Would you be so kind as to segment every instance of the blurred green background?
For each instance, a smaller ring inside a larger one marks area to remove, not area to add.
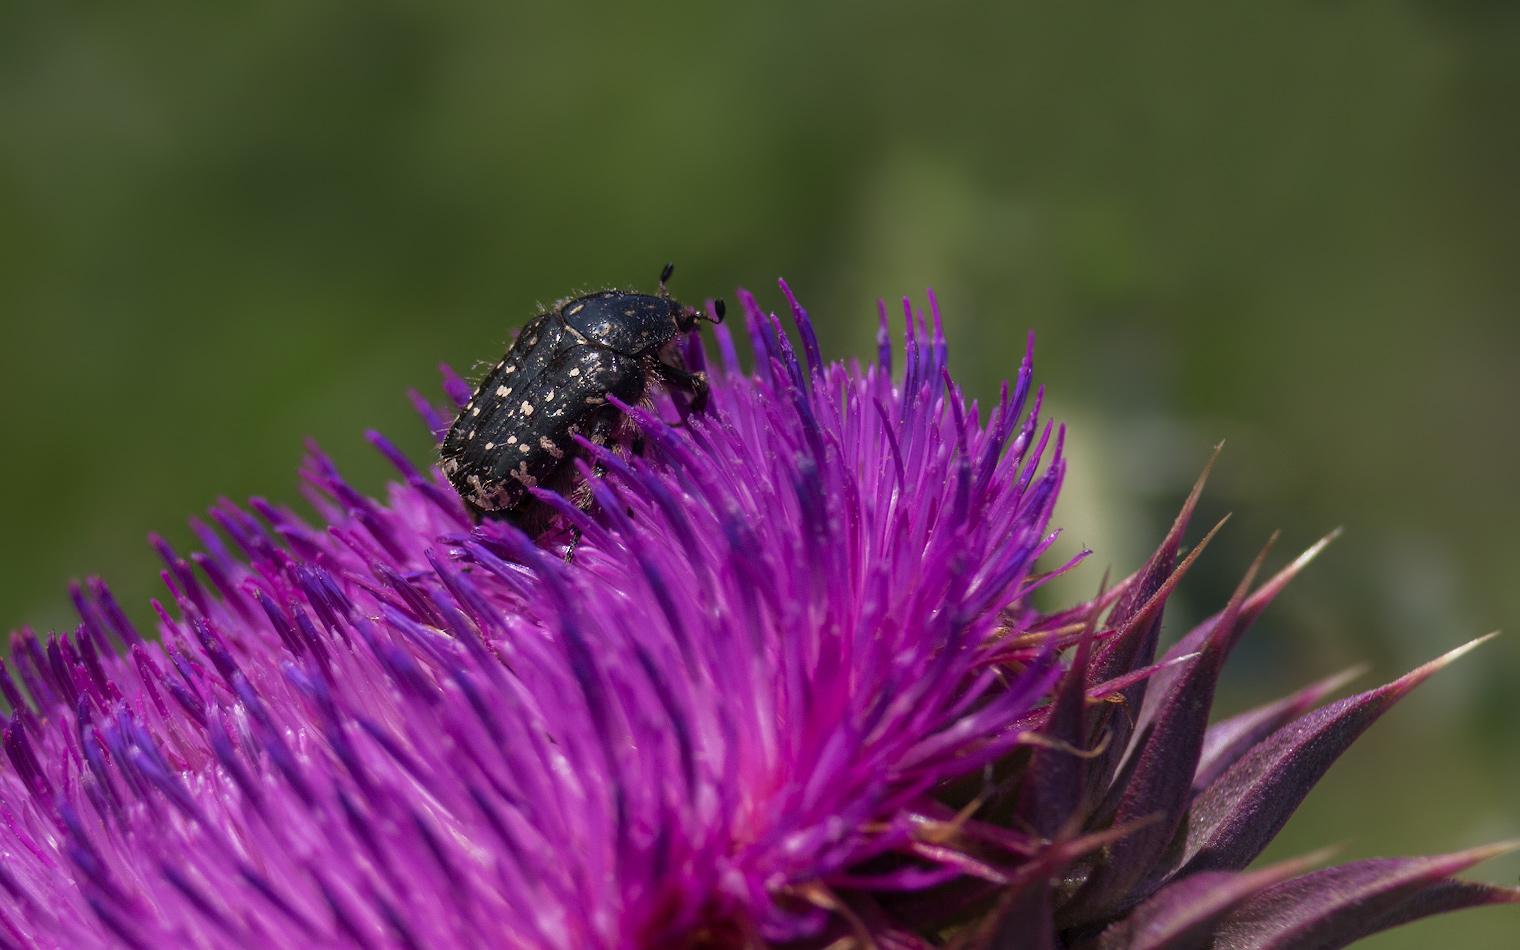
[[[436,394],[436,364],[494,359],[538,302],[606,284],[652,286],[661,263],[675,259],[677,296],[729,295],[741,283],[775,307],[783,274],[815,316],[829,356],[870,353],[876,299],[936,289],[950,326],[953,370],[984,397],[1015,367],[1030,327],[1053,412],[1071,424],[1072,476],[1057,520],[1098,555],[1064,590],[1087,594],[1106,565],[1128,572],[1158,539],[1215,441],[1228,442],[1200,520],[1236,513],[1169,615],[1168,635],[1218,606],[1270,531],[1284,529],[1273,567],[1338,524],[1348,531],[1266,617],[1236,655],[1221,706],[1228,712],[1362,659],[1373,665],[1364,689],[1491,628],[1515,630],[1431,682],[1377,727],[1335,768],[1272,850],[1277,857],[1340,840],[1348,857],[1455,849],[1520,831],[1520,493],[1520,266],[1520,10],[1513,2],[1063,3],[528,4],[295,0],[274,3],[0,4],[0,627],[71,625],[66,579],[103,573],[142,622],[158,583],[147,531],[189,548],[184,519],[222,494],[295,500],[301,438],[315,435],[361,487],[377,493],[387,473],[360,436],[375,426],[421,457],[429,446],[403,395],[409,385]],[[1520,912],[1507,907],[1429,921],[1364,946],[1513,948]],[[1487,865],[1481,876],[1513,883],[1520,861]]]

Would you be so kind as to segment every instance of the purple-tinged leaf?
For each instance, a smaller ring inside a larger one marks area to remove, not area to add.
[[[1321,700],[1364,672],[1366,666],[1357,666],[1331,676],[1275,702],[1260,706],[1216,723],[1207,730],[1193,784],[1195,795],[1213,783],[1235,762],[1257,744],[1279,728],[1316,706]]]
[[[1520,842],[1506,842],[1439,856],[1360,861],[1319,871],[1276,885],[1251,899],[1227,918],[1216,933],[1215,945],[1240,950],[1335,950],[1382,929],[1441,912],[1485,904],[1520,902],[1520,891],[1453,879],[1449,877],[1481,861],[1515,850]]]
[[[1003,909],[997,929],[991,933],[986,941],[974,945],[976,950],[1058,950],[1051,910],[1053,889],[1048,876],[1028,881],[1023,887],[1010,891],[1010,897]]]
[[[1072,816],[1082,805],[1086,760],[1081,753],[1086,715],[1085,686],[1097,616],[1096,610],[1089,616],[1085,633],[1078,643],[1070,666],[1060,680],[1040,734],[1055,743],[1038,745],[1032,753],[1017,812],[1022,824],[1042,837],[1054,839]]]
[[[1195,652],[1167,659],[1132,671],[1124,675],[1089,689],[1086,694],[1089,703],[1105,702],[1119,694],[1130,685],[1140,680],[1152,677],[1160,672],[1184,664],[1200,655]]]
[[[1489,638],[1494,634],[1467,643],[1381,687],[1353,696],[1302,716],[1260,743],[1196,797],[1190,811],[1187,840],[1180,858],[1183,874],[1207,870],[1235,870],[1246,866],[1272,840],[1306,795],[1345,749],[1388,709],[1425,679]]]
[[[1087,619],[1095,609],[1100,613],[1115,604],[1137,580],[1140,575],[1132,574],[1116,583],[1093,600],[1076,604],[1054,613],[1021,620],[1017,627],[1023,632],[1017,639],[1009,638],[1008,643],[1017,643],[1025,647],[1036,646],[1052,636],[1065,637],[1071,646],[1086,627]],[[1021,598],[1028,590],[1066,571],[1065,564],[1057,569],[1030,575],[1020,593]],[[1109,630],[1099,634],[1112,636],[1113,631]]]
[[[1053,843],[1021,867],[1009,885],[1004,888],[994,909],[976,926],[966,928],[949,946],[949,950],[1044,950],[1057,948],[1052,910],[1053,890],[1050,881],[1079,858],[1113,843],[1153,822],[1146,820],[1132,825],[1119,826],[1077,838]]]
[[[1137,681],[1153,676],[1158,672],[1190,661],[1199,655],[1194,653],[1170,659],[1136,670],[1087,690],[1085,695],[1087,704],[1109,703],[1122,704],[1122,691]],[[1026,731],[1020,740],[1022,744],[1039,745],[1043,742],[1042,734],[1036,731],[1048,716],[1047,707],[1041,707],[1027,713],[1009,727]],[[1107,737],[1100,737],[1098,746],[1089,755],[1096,756],[1106,749]],[[1067,743],[1060,746],[1074,753],[1081,751]]]
[[[1261,892],[1300,874],[1329,857],[1329,850],[1278,863],[1252,872],[1207,872],[1187,877],[1168,886],[1133,909],[1128,916],[1111,926],[1089,945],[1094,950],[1201,950],[1211,945],[1211,938],[1220,920],[1232,911]]]
[[[1131,711],[1139,707],[1142,701],[1155,695],[1155,691],[1147,692],[1148,683],[1143,679],[1119,693],[1114,704],[1127,711],[1124,716],[1114,716],[1111,708],[1095,710],[1089,733],[1095,745],[1107,734],[1104,750],[1089,770],[1088,794],[1100,800],[1106,791],[1112,804],[1114,788],[1122,788],[1125,782],[1115,779],[1115,767],[1125,762],[1125,753],[1134,734],[1135,717]],[[1129,631],[1141,629],[1159,617],[1166,600],[1227,520],[1227,515],[1207,533],[1131,620],[1127,628],[1108,641],[1104,648],[1113,647],[1117,641],[1129,635]],[[1089,681],[1107,682],[1115,678],[1090,674]],[[1153,644],[1144,657],[1147,665],[1154,658]],[[1133,664],[1140,664],[1139,655],[1130,657]],[[1120,669],[1120,675],[1133,671],[1133,665],[1127,669]]]
[[[1137,582],[1129,586],[1110,612],[1108,625],[1120,631],[1107,640],[1094,657],[1091,673],[1094,682],[1102,682],[1153,662],[1166,599],[1219,526],[1194,548],[1180,567],[1175,565],[1186,529],[1220,449],[1216,447],[1214,454],[1199,477],[1159,548],[1146,564]],[[1113,716],[1110,709],[1098,710],[1092,729],[1093,736],[1106,727],[1113,733],[1107,752],[1095,760],[1089,773],[1089,795],[1101,795],[1130,740],[1134,721],[1133,716]],[[1143,680],[1124,692],[1124,705],[1131,710],[1139,710],[1149,685]]]
[[[1161,711],[1150,730],[1138,738],[1128,782],[1119,791],[1114,824],[1128,824],[1148,815],[1160,814],[1160,820],[1114,843],[1107,860],[1075,896],[1070,913],[1093,914],[1118,903],[1136,883],[1140,882],[1167,847],[1185,817],[1185,811],[1215,689],[1241,607],[1271,546],[1270,541],[1245,574],[1215,628],[1195,659],[1184,666],[1161,705]]]
[[[1339,537],[1342,529],[1337,528],[1311,546],[1267,581],[1246,600],[1240,611],[1241,622],[1236,625],[1235,641],[1244,632],[1287,585],[1334,540]],[[1167,659],[1197,651],[1208,636],[1221,615],[1216,614],[1203,621],[1173,644],[1162,656]],[[1164,696],[1168,682],[1176,673],[1162,674],[1152,685],[1151,696]],[[1147,703],[1140,716],[1140,730],[1152,715],[1151,703]]]
[[[1479,882],[1449,878],[1435,882],[1402,899],[1377,918],[1365,924],[1358,939],[1406,924],[1426,917],[1457,910],[1495,904],[1520,903],[1520,889],[1510,888]]]
[[[1222,442],[1215,450],[1190,492],[1158,550],[1148,561],[1141,573],[1139,582],[1129,587],[1125,594],[1114,606],[1108,622],[1113,626],[1123,626],[1136,617],[1173,573],[1172,569],[1181,546],[1184,533],[1222,446]]]
[[[847,905],[854,916],[864,927],[878,950],[933,950],[933,944],[905,929],[885,911],[875,899],[864,893],[840,894],[840,899]]]

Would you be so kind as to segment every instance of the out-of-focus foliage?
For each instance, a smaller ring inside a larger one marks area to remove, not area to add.
[[[434,382],[433,363],[493,359],[534,306],[580,286],[651,285],[663,261],[677,260],[676,293],[692,300],[746,284],[775,306],[774,277],[784,273],[817,319],[830,355],[868,352],[876,297],[935,287],[952,321],[956,373],[987,392],[1016,366],[1026,328],[1039,333],[1038,372],[1073,431],[1072,476],[1057,520],[1121,572],[1141,562],[1217,439],[1229,442],[1202,514],[1238,513],[1182,596],[1214,605],[1271,527],[1295,550],[1340,522],[1349,531],[1244,642],[1233,683],[1242,704],[1367,657],[1382,678],[1487,629],[1520,626],[1520,162],[1520,13],[1502,2],[917,4],[853,3],[607,5],[292,1],[257,4],[8,4],[0,8],[0,614],[4,626],[70,624],[64,579],[102,571],[141,621],[158,583],[146,531],[188,544],[183,518],[221,495],[289,498],[302,435],[314,435],[371,491],[383,475],[359,434],[380,427],[416,453],[426,446],[402,390]],[[1393,716],[1333,773],[1269,858],[1331,838],[1351,839],[1348,855],[1449,850],[1513,832],[1520,807],[1520,650],[1502,639],[1479,661],[1432,684],[1420,724]],[[1512,946],[1493,911],[1415,927],[1368,946],[1423,946],[1436,931],[1466,946]],[[1471,827],[1420,825],[1422,797],[1465,801]],[[1067,592],[1097,586],[1091,568]]]

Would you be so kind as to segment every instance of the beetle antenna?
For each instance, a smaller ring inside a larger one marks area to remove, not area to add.
[[[713,311],[716,318],[712,321],[716,324],[721,324],[725,318],[726,312],[726,305],[723,298],[717,298],[713,303]]]
[[[658,287],[658,292],[662,296],[667,295],[666,283],[670,278],[673,272],[674,266],[674,262],[668,262],[661,271]]]

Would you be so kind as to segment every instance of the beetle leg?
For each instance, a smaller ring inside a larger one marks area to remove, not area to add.
[[[710,386],[706,372],[691,373],[662,362],[656,365],[656,369],[667,387],[684,392],[691,396],[690,405],[692,411],[700,413],[705,410],[710,392]]]
[[[621,421],[619,413],[608,408],[602,411],[593,419],[587,434],[587,439],[597,446],[608,447]],[[571,563],[582,536],[580,529],[572,526],[571,533],[572,537],[564,559],[567,563]],[[594,496],[587,487],[577,503],[585,510],[589,510],[593,503]],[[598,479],[603,478],[607,470],[605,464],[599,460],[594,462],[591,471],[591,476]]]
[[[602,411],[595,416],[589,428],[588,438],[593,444],[604,447],[608,446],[621,420],[620,413],[610,407],[604,407]],[[605,474],[605,466],[599,461],[593,464],[593,473],[597,478]]]
[[[604,408],[592,421],[587,437],[593,444],[604,447],[608,445],[620,422],[619,413]],[[565,563],[571,563],[582,536],[579,527],[572,527],[570,543],[564,557]],[[599,460],[593,464],[591,473],[593,478],[601,478],[605,476],[606,466]],[[589,510],[594,496],[587,488],[583,499],[579,503],[584,510]]]

